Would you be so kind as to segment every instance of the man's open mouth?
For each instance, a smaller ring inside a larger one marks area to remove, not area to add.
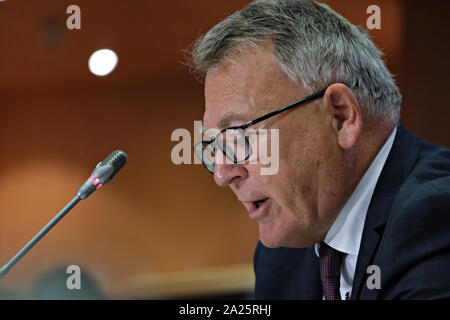
[[[265,201],[266,201],[270,198],[266,198],[253,202],[253,205],[257,208],[261,207]]]

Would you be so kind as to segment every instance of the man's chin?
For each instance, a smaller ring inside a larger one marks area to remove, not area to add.
[[[277,228],[273,223],[259,223],[259,239],[264,246],[270,248],[286,247],[289,248],[305,248],[315,244],[312,242],[304,241],[307,239],[300,239],[299,237],[295,237],[295,233],[289,232],[286,230],[281,230]]]
[[[260,238],[261,243],[266,247],[269,248],[273,249],[276,248],[282,247],[282,246],[272,242],[267,242]]]
[[[259,223],[259,238],[262,244],[267,247],[270,248],[276,248],[281,247],[284,245],[285,239],[285,235],[281,234],[275,227],[272,223]]]

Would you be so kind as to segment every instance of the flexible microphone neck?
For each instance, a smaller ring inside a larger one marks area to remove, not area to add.
[[[81,186],[76,195],[56,216],[33,237],[11,260],[0,269],[0,279],[2,279],[23,256],[44,236],[81,200],[86,199],[91,194],[110,181],[126,163],[128,158],[125,152],[117,150],[112,153],[96,166],[88,180]]]
[[[0,269],[0,279],[2,279],[10,270],[29,250],[59,221],[82,199],[77,195],[39,232],[29,241],[27,245],[26,245],[6,264]]]

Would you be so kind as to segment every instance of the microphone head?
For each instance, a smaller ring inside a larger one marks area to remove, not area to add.
[[[84,200],[85,199],[96,190],[98,189],[110,181],[121,168],[127,163],[128,157],[124,151],[119,150],[115,150],[105,158],[102,162],[98,163],[98,164],[92,172],[90,177],[80,188],[77,193],[80,198]]]
[[[120,150],[115,150],[104,159],[97,167],[101,167],[103,166],[110,165],[112,166],[114,170],[114,174],[118,172],[126,163],[128,159],[127,155],[124,151]]]

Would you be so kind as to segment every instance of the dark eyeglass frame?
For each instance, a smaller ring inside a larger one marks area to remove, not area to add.
[[[196,147],[200,144],[204,145],[202,148],[202,153],[201,157],[202,163],[209,172],[213,174],[215,172],[210,170],[203,160],[203,153],[207,146],[215,142],[216,138],[228,130],[241,130],[243,131],[252,126],[286,111],[310,101],[320,98],[325,94],[326,90],[325,89],[303,98],[280,108],[267,114],[250,121],[238,126],[229,127],[222,130],[210,141],[200,141],[194,145],[194,152],[197,154],[195,151]],[[240,161],[236,161],[236,159],[231,159],[235,164],[239,163],[244,162],[250,158],[250,153],[245,159]],[[223,152],[225,156],[229,158],[223,148],[218,148],[214,147],[214,150],[219,149]],[[247,137],[245,137],[246,143],[249,144]]]

